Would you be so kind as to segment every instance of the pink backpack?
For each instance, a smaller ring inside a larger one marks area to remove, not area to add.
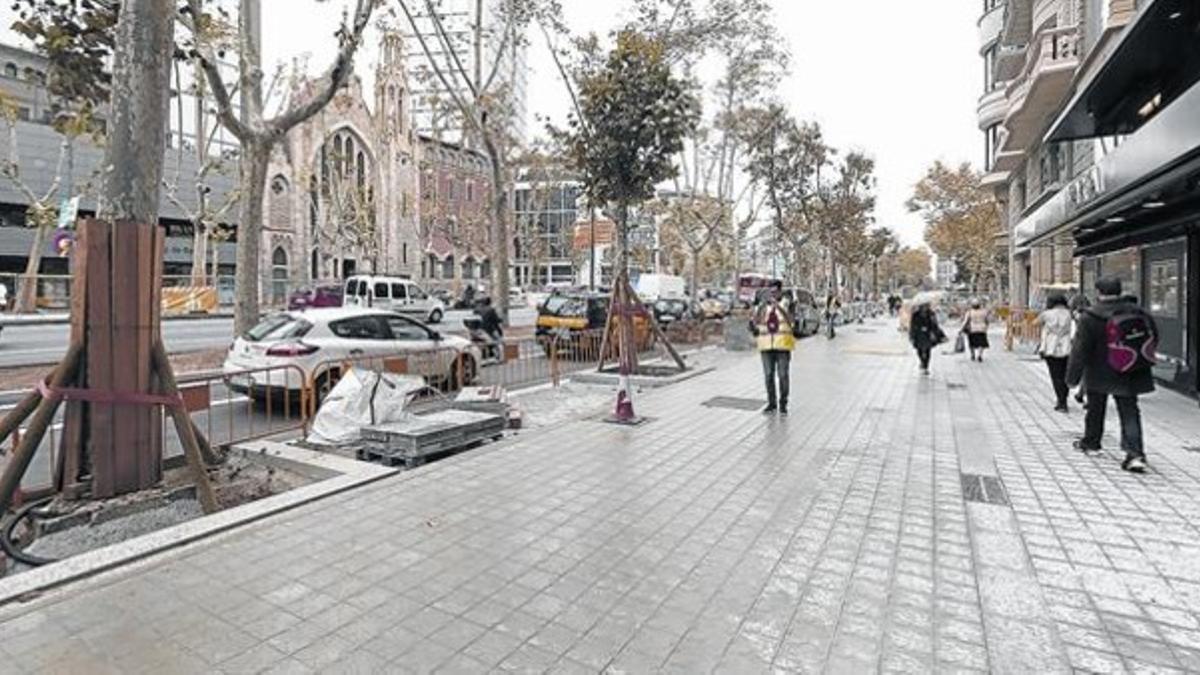
[[[1105,329],[1105,339],[1107,350],[1107,363],[1112,370],[1121,374],[1147,369],[1153,366],[1157,361],[1156,355],[1157,339],[1152,321],[1144,312],[1138,308],[1119,310],[1107,319]]]

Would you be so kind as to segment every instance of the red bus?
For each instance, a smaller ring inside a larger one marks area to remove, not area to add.
[[[758,273],[744,273],[739,275],[737,287],[737,299],[740,304],[747,307],[753,305],[757,298],[759,292],[777,282],[781,282],[781,279],[767,275]]]

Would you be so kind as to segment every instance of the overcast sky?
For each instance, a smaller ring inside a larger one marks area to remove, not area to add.
[[[793,54],[792,75],[780,83],[778,94],[799,118],[820,121],[829,141],[839,147],[864,150],[876,159],[879,183],[877,223],[894,228],[907,244],[921,243],[923,224],[903,207],[913,185],[934,160],[979,162],[983,143],[976,126],[975,107],[982,85],[976,23],[981,4],[966,0],[775,0],[777,23]],[[299,55],[309,55],[312,70],[327,68],[334,49],[333,33],[349,0],[263,0],[264,51],[267,62],[289,62]],[[529,112],[561,119],[569,104],[541,38],[532,34]],[[595,31],[603,33],[622,22],[623,0],[562,0],[566,20],[575,32]],[[377,58],[377,36],[373,32],[359,60],[360,71],[369,73]],[[11,10],[6,2],[0,9],[4,36],[11,41]],[[531,118],[530,130],[538,129]]]
[[[976,127],[975,107],[982,85],[982,64],[977,52],[979,3],[965,0],[775,0],[777,23],[793,54],[792,75],[780,84],[778,94],[799,118],[819,121],[834,146],[864,150],[876,158],[879,183],[877,223],[895,228],[907,244],[921,243],[923,224],[903,207],[913,185],[935,159],[979,164],[983,141]],[[296,0],[264,0],[264,49],[268,58],[284,58],[311,51],[313,68],[322,68],[331,56],[330,23],[340,16],[342,2],[305,7],[306,21],[294,18]],[[529,112],[561,119],[569,104],[540,36],[531,34]],[[566,20],[575,32],[606,32],[621,22],[625,4],[619,0],[562,0]],[[360,65],[374,65],[376,40],[372,39]],[[270,18],[289,15],[285,30],[270,30]]]

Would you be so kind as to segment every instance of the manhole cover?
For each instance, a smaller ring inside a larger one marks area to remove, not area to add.
[[[739,410],[754,411],[760,410],[767,405],[765,401],[754,399],[718,396],[703,402],[701,406],[712,408],[723,408]]]
[[[995,477],[964,473],[960,474],[963,496],[966,501],[998,505],[1009,506],[1010,502],[1000,480]]]

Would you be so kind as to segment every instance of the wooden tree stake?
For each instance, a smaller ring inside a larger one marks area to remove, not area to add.
[[[220,507],[208,476],[200,445],[194,425],[186,410],[179,406],[171,406],[168,410],[174,422],[184,452],[185,458],[195,480],[198,498],[206,514],[216,513]],[[160,393],[168,395],[178,395],[178,387],[162,342],[158,340],[152,348],[152,367],[160,385]]]
[[[48,428],[52,421],[61,401],[57,396],[47,399],[42,399],[31,419],[27,431],[22,437],[11,458],[0,477],[0,512],[7,510]],[[76,375],[82,351],[80,347],[76,345],[71,347],[63,361],[52,377],[49,385],[52,390],[61,388],[73,381]]]

